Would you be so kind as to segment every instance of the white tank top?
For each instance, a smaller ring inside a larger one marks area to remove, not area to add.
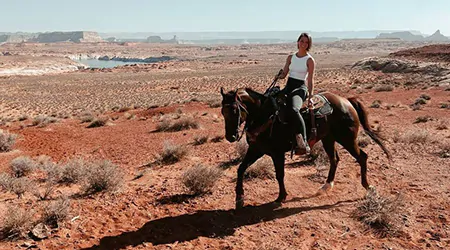
[[[308,76],[308,71],[307,62],[310,57],[313,61],[314,60],[312,57],[308,52],[305,56],[298,58],[300,57],[297,57],[296,53],[294,53],[291,58],[291,62],[289,68],[289,77],[300,80],[306,81],[306,80]]]

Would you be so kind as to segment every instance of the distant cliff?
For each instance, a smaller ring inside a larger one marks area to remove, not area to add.
[[[4,35],[0,35],[0,43],[18,43],[25,42],[35,37],[35,35],[31,34],[2,34]]]
[[[400,39],[406,41],[420,41],[441,42],[446,42],[450,41],[450,39],[440,33],[440,30],[438,30],[432,35],[427,37],[420,35],[415,35],[408,31],[397,32],[387,33],[381,33],[375,38],[378,39],[391,39],[395,38]]]
[[[33,39],[34,42],[44,43],[61,42],[74,42],[78,43],[83,42],[102,42],[103,40],[98,34],[97,32],[80,31],[76,31],[74,32],[56,32],[42,33],[38,35],[36,39]]]
[[[172,39],[168,40],[164,40],[159,36],[149,36],[146,41],[149,43],[166,43],[177,44],[179,43],[175,34],[174,37]]]

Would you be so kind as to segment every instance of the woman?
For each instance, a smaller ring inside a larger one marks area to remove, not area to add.
[[[302,33],[297,40],[297,45],[298,51],[294,54],[288,56],[284,68],[280,70],[280,71],[276,78],[283,79],[289,74],[289,77],[286,85],[284,89],[285,93],[292,97],[290,100],[294,114],[295,124],[299,131],[296,131],[296,139],[298,147],[296,151],[297,155],[310,154],[310,148],[307,142],[306,133],[306,128],[305,123],[300,113],[300,110],[304,102],[308,97],[308,107],[312,107],[311,98],[313,94],[314,86],[314,76],[315,60],[308,52],[311,48],[312,40],[308,33]]]

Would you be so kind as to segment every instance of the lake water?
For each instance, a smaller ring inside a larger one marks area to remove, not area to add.
[[[87,59],[75,59],[74,61],[81,63],[85,65],[90,68],[113,68],[117,66],[129,65],[134,64],[144,64],[147,62],[128,62],[109,60]]]

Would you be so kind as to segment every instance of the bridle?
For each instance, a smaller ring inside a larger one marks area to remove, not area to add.
[[[237,109],[238,117],[237,125],[235,133],[236,138],[237,136],[237,141],[241,141],[240,140],[243,136],[244,132],[245,134],[246,129],[244,126],[244,129],[240,132],[239,129],[239,128],[241,124],[241,120],[244,122],[249,114],[249,113],[247,109],[240,98],[237,94],[237,89],[236,91],[235,100],[232,102],[227,104],[223,104],[224,107],[231,107],[234,109],[238,108]],[[245,115],[244,119],[243,117],[242,119],[242,115]],[[240,137],[239,134],[239,132],[240,133]]]

